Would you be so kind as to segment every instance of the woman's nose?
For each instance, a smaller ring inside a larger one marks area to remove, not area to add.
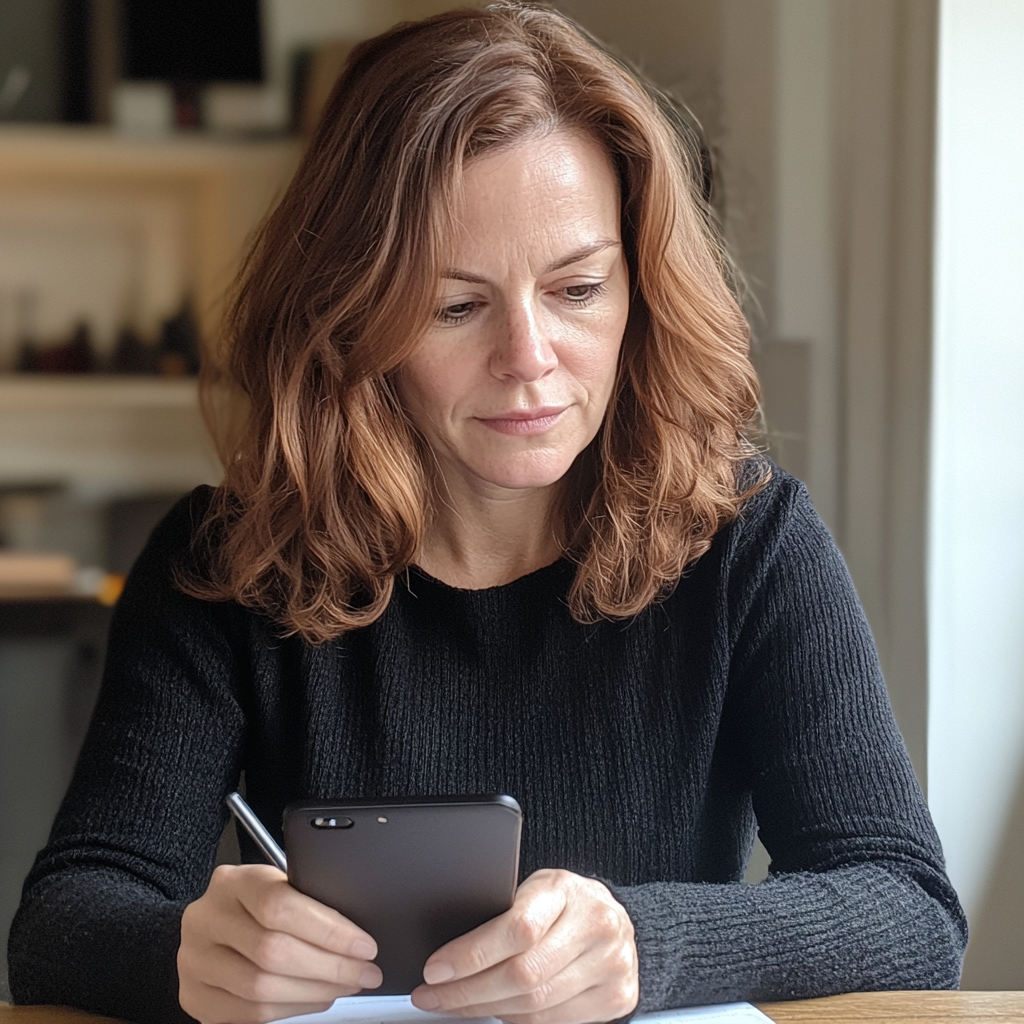
[[[551,340],[533,303],[526,300],[508,308],[500,336],[496,339],[491,359],[491,370],[497,377],[509,377],[525,382],[541,379],[557,367],[558,362]]]

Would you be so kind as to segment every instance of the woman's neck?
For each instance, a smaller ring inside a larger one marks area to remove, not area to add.
[[[464,589],[480,589],[502,585],[552,563],[562,554],[563,546],[553,514],[559,488],[553,487],[511,491],[495,488],[454,493],[451,489],[436,499],[436,513],[416,561],[421,569],[445,583]]]

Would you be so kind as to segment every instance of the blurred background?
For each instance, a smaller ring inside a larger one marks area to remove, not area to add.
[[[1024,247],[1024,3],[1014,0],[563,0],[555,3],[687,105],[707,137],[717,165],[716,207],[733,257],[742,272],[764,397],[765,442],[776,461],[804,480],[844,552],[878,643],[892,700],[973,929],[964,987],[1024,990],[1024,496],[1018,407],[1024,390]],[[0,0],[0,942],[4,943],[20,887],[63,793],[95,697],[111,608],[149,531],[179,495],[220,475],[198,411],[195,380],[200,351],[215,340],[222,299],[247,238],[288,181],[310,129],[351,45],[395,23],[461,5],[423,0]],[[763,878],[767,857],[758,850],[748,880]]]

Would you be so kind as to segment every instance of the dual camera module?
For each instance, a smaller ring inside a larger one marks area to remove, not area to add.
[[[310,820],[310,824],[313,828],[322,829],[348,829],[353,827],[355,822],[352,818],[345,816],[339,817],[315,817]],[[377,822],[381,824],[386,824],[388,820],[386,816],[381,815],[376,818]]]

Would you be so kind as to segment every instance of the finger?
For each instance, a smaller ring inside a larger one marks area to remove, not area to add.
[[[635,969],[635,956],[632,948],[624,948],[611,954],[593,949],[576,959],[561,973],[531,990],[494,1001],[485,1001],[448,1011],[461,1017],[496,1017],[508,1021],[544,1015],[570,1004],[580,1009],[579,999],[588,993],[596,1007],[604,1012],[600,1016],[572,1017],[572,1021],[589,1020],[614,1020],[634,1012],[640,996],[639,984]]]
[[[537,944],[491,967],[462,979],[443,984],[423,986],[412,992],[414,1004],[426,1010],[431,997],[437,1001],[432,1009],[452,1010],[510,999],[527,994],[553,983],[559,977],[563,987],[573,975],[564,973],[588,951],[586,938],[570,914],[564,911]],[[593,983],[591,978],[578,983],[578,991]],[[565,991],[558,1000],[569,998],[576,991]]]
[[[330,1004],[318,1003],[291,1003],[263,1004],[247,1001],[215,987],[203,985],[196,991],[183,996],[181,1002],[184,1010],[203,1024],[212,1024],[216,1022],[231,1021],[237,1024],[266,1024],[283,1018],[318,1012],[328,1009]]]
[[[564,968],[536,980],[530,979],[510,961],[462,983],[466,988],[456,996],[458,1002],[442,1002],[437,1012],[450,1012],[465,1016],[493,1016],[505,1019],[508,1013],[526,1013],[554,1007],[576,997],[595,985],[595,979],[601,979],[598,984],[611,993],[621,974],[603,951],[589,949],[568,962]],[[465,995],[471,997],[463,1003],[460,997]],[[473,998],[478,992],[481,998]]]
[[[215,988],[219,988],[231,995],[252,1003],[331,1003],[338,997],[356,994],[362,987],[357,979],[354,983],[342,984],[277,974],[262,970],[249,960],[234,950],[226,947],[216,947],[207,959],[209,964],[193,965],[195,979]],[[372,964],[366,966],[380,973]]]
[[[429,957],[424,967],[424,980],[432,986],[474,975],[536,946],[566,909],[566,892],[546,879],[533,882],[533,876],[520,886],[512,907],[506,912],[440,948]]]
[[[241,903],[258,924],[267,930],[284,932],[331,952],[366,960],[374,959],[377,954],[376,943],[370,935],[336,911],[294,889],[277,869],[266,867],[277,876],[260,886],[241,886],[238,895]]]
[[[497,1017],[503,1020],[544,1012],[574,1001],[587,992],[595,991],[606,1011],[603,1017],[579,1018],[588,1020],[613,1019],[626,1015],[635,1007],[639,994],[635,974],[630,971],[633,959],[631,954],[618,958],[608,956],[598,951],[589,951],[586,955],[578,957],[563,971],[526,991],[492,1001],[482,1000],[478,1002],[447,1008],[443,1011],[469,1017]],[[610,1012],[616,1007],[622,1007],[619,1013]],[[595,978],[600,980],[595,986]]]
[[[597,1022],[614,1021],[631,1013],[636,1007],[638,999],[627,1002],[611,1002],[601,987],[593,987],[566,1001],[557,1005],[534,1011],[502,1013],[501,1019],[509,1024],[577,1024],[581,1021],[592,1021]],[[468,1013],[464,1014],[460,1012],[460,1016],[471,1016]]]
[[[236,951],[260,969],[269,973],[359,988],[377,987],[383,979],[378,967],[367,961],[332,952],[282,931],[272,931],[264,928],[244,909],[235,919],[218,918],[212,923],[210,936],[213,942]]]

